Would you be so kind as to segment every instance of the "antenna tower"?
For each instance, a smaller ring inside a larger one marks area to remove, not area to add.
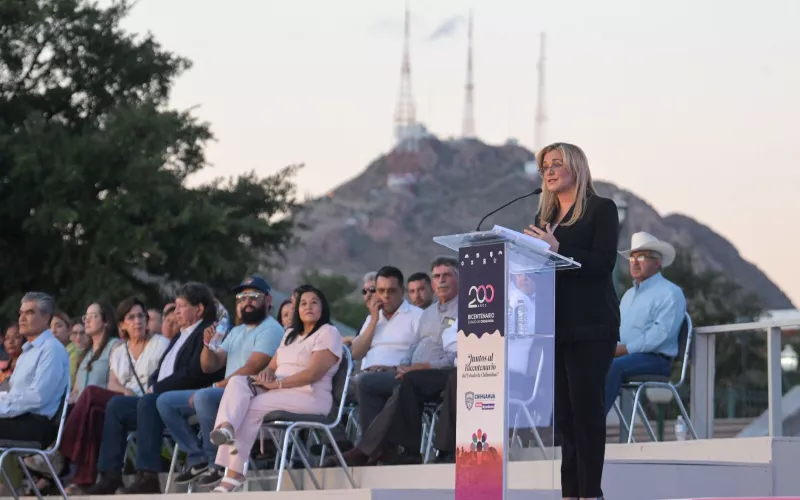
[[[401,69],[401,76],[400,91],[396,107],[394,122],[395,122],[395,136],[398,147],[407,150],[416,151],[417,147],[416,140],[416,108],[411,87],[410,42],[410,14],[408,2],[406,3],[404,30],[404,45]]]
[[[537,65],[538,78],[537,105],[535,120],[534,152],[538,152],[541,148],[545,146],[545,140],[547,116],[545,101],[545,62],[546,37],[545,33],[540,33],[540,50],[539,59]]]
[[[475,138],[474,108],[474,94],[473,71],[473,19],[472,12],[470,9],[468,29],[468,46],[467,69],[467,78],[465,88],[465,101],[462,136],[466,138]]]

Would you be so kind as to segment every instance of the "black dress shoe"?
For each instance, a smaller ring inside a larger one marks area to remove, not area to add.
[[[440,450],[437,454],[432,463],[443,464],[450,464],[455,463],[455,455],[451,453],[442,451]]]
[[[84,492],[86,496],[99,495],[106,495],[115,494],[117,490],[123,485],[122,479],[122,475],[118,473],[107,473],[101,472],[96,483],[86,488]]]

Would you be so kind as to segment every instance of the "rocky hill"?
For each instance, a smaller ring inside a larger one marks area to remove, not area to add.
[[[449,252],[431,240],[438,235],[471,231],[483,215],[514,197],[538,186],[540,181],[525,174],[524,164],[534,159],[531,152],[516,145],[490,146],[475,140],[441,141],[430,137],[421,144],[418,181],[411,192],[398,192],[385,187],[390,165],[386,156],[378,158],[361,174],[331,191],[327,197],[308,201],[302,219],[310,229],[299,234],[302,244],[290,251],[286,267],[273,278],[283,287],[291,287],[302,272],[310,268],[357,277],[386,264],[394,264],[407,273],[426,269],[432,257]],[[630,229],[647,231],[661,238],[695,250],[697,266],[719,269],[739,280],[746,289],[755,292],[769,309],[794,307],[788,297],[753,264],[744,260],[732,244],[706,226],[684,215],[661,216],[644,200],[609,183],[597,182],[596,186],[602,196],[610,197],[619,191],[630,206],[620,242],[630,241]],[[523,228],[533,220],[537,201],[533,198],[522,201],[486,220],[484,228],[497,224],[512,228]]]

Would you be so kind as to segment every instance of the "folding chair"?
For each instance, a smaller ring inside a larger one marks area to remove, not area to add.
[[[632,377],[622,385],[622,390],[626,390],[634,393],[634,401],[630,419],[630,426],[626,421],[617,402],[615,402],[614,408],[622,423],[628,432],[627,443],[634,443],[633,436],[637,412],[641,415],[644,423],[652,440],[657,441],[656,437],[652,430],[641,403],[642,391],[648,387],[664,388],[670,390],[682,416],[693,439],[698,439],[696,432],[677,390],[685,382],[687,370],[691,362],[691,344],[693,333],[693,327],[691,319],[687,312],[679,333],[679,350],[677,358],[682,361],[679,380],[670,382],[670,377],[656,376],[642,376]]]
[[[293,445],[292,456],[297,454],[308,472],[312,482],[317,490],[323,489],[312,470],[307,449],[302,443],[299,435],[300,431],[308,430],[312,433],[320,432],[325,439],[319,439],[324,443],[326,439],[334,452],[352,487],[356,489],[356,484],[331,431],[338,426],[341,421],[346,403],[347,393],[353,366],[353,362],[350,351],[347,347],[343,345],[343,359],[333,380],[333,394],[336,405],[331,413],[327,416],[315,415],[306,415],[280,411],[271,413],[265,416],[263,428],[269,432],[276,444],[280,451],[280,461],[277,470],[277,480],[276,491],[280,491],[283,483],[283,477],[287,467],[288,452],[290,441]],[[272,431],[282,434],[282,438],[277,440]],[[323,459],[325,454],[325,447],[323,443]]]
[[[527,425],[531,430],[538,446],[546,459],[548,456],[546,449],[536,426],[536,421],[531,413],[529,408],[533,403],[538,394],[539,388],[544,362],[544,349],[539,345],[539,355],[537,369],[534,384],[531,393],[527,399],[523,400],[509,396],[509,410],[516,408],[514,415],[513,431],[510,442],[512,447],[515,441],[519,442],[521,448],[524,448],[518,435],[519,421],[521,415],[525,420]]]
[[[439,416],[442,407],[442,403],[426,403],[423,410],[422,419],[423,426],[422,427],[421,452],[423,459],[423,463],[428,463],[430,460],[433,448],[433,442],[435,435],[435,429]]]
[[[67,379],[67,385],[61,405],[55,416],[60,414],[60,418],[56,440],[48,447],[43,449],[41,443],[29,441],[7,440],[0,440],[0,470],[15,500],[20,498],[3,468],[6,457],[15,454],[22,470],[34,489],[37,498],[42,499],[42,495],[30,473],[24,464],[23,457],[34,454],[43,457],[52,475],[53,480],[64,499],[68,498],[67,494],[59,477],[51,462],[51,456],[59,449],[66,418],[70,392],[70,383]]]

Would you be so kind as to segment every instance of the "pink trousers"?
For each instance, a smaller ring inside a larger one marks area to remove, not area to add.
[[[284,411],[295,413],[325,415],[331,410],[330,398],[315,398],[308,388],[295,388],[272,390],[254,397],[248,383],[246,376],[233,376],[228,383],[218,410],[215,427],[227,423],[233,426],[238,453],[234,455],[230,453],[232,447],[227,445],[219,447],[215,464],[243,473],[244,462],[248,460],[252,448],[259,433],[264,417],[271,412]]]

